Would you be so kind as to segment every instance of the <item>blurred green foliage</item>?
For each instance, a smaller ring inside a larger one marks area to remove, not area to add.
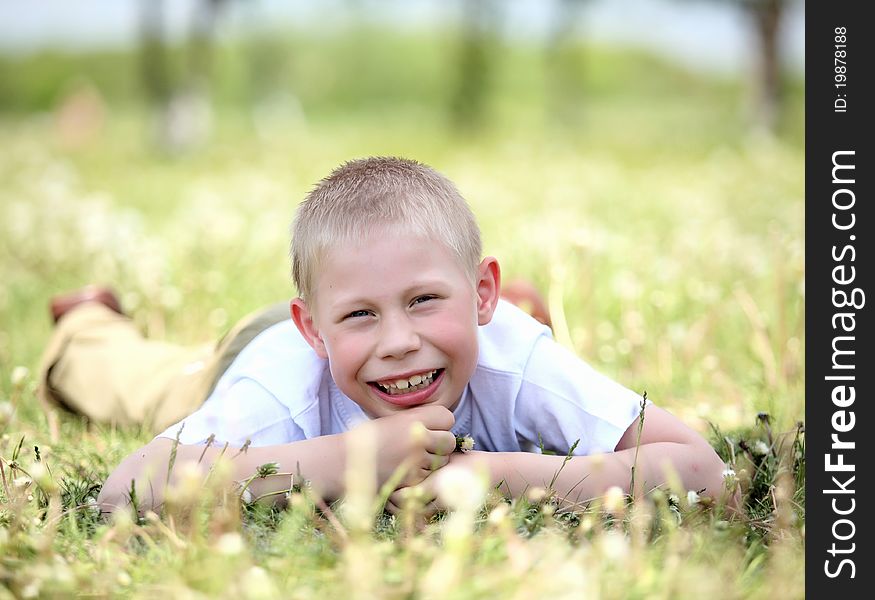
[[[218,109],[244,112],[265,104],[295,101],[308,118],[366,113],[388,119],[401,110],[448,120],[461,78],[462,32],[451,30],[405,32],[363,26],[337,32],[275,31],[236,39],[217,45],[209,94]],[[507,41],[490,35],[483,40],[487,48],[484,77],[488,79],[483,116],[492,127],[543,125],[551,120],[551,94],[572,94],[584,118],[594,109],[614,107],[632,120],[642,109],[641,122],[664,123],[668,131],[685,121],[720,143],[732,140],[748,119],[745,109],[749,93],[747,82],[724,77],[705,77],[643,53],[566,42],[559,57],[541,44],[524,40]],[[141,56],[135,51],[99,51],[69,55],[48,51],[32,55],[0,57],[0,111],[14,114],[53,110],[72,88],[85,82],[94,85],[108,104],[119,110],[140,107],[148,102],[141,80]],[[784,116],[778,133],[801,143],[802,83],[789,80]],[[169,48],[167,66],[169,75],[179,88],[186,83],[187,46],[178,44]],[[554,125],[564,131],[569,121],[565,111]],[[584,132],[596,124],[591,117],[582,122]],[[638,131],[636,119],[627,129]],[[568,81],[581,89],[568,90]]]

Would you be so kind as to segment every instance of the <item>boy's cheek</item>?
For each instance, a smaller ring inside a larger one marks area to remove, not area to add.
[[[472,313],[470,319],[466,318],[460,318],[456,312],[449,312],[442,315],[435,321],[433,331],[437,337],[447,340],[464,340],[473,336],[476,338],[478,326],[476,313]]]
[[[462,324],[457,321],[449,321],[440,330],[438,335],[441,340],[441,344],[449,351],[456,355],[472,355],[475,361],[478,351],[478,326],[475,324]],[[471,360],[471,356],[466,357]]]
[[[331,366],[332,373],[336,380],[338,376],[342,377],[355,376],[349,371],[356,371],[361,365],[354,365],[357,347],[355,344],[345,343],[337,339],[327,339],[325,345],[325,351],[326,355],[324,358],[328,359]],[[339,372],[334,373],[335,369]],[[364,363],[364,359],[360,362]]]

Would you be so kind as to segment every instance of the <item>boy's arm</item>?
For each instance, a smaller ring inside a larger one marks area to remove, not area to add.
[[[346,438],[348,432],[269,446],[250,447],[243,450],[216,444],[210,446],[177,444],[169,438],[157,438],[129,456],[113,471],[101,490],[98,499],[102,512],[111,512],[130,504],[131,487],[134,480],[139,511],[155,510],[163,503],[168,479],[171,485],[180,479],[180,475],[193,467],[204,477],[220,457],[230,460],[234,481],[248,481],[261,465],[276,462],[284,473],[301,473],[308,481],[314,493],[331,502],[343,495],[347,447]],[[358,429],[373,434],[376,446],[375,475],[380,485],[390,478],[401,464],[405,465],[405,485],[415,485],[429,476],[432,471],[447,464],[449,454],[455,449],[455,436],[449,431],[455,422],[452,413],[444,406],[422,406],[364,423]],[[254,478],[247,488],[254,498],[267,494],[289,490],[292,484],[292,475],[277,475],[264,478]],[[282,499],[282,494],[275,494],[272,499]]]
[[[671,414],[653,405],[648,405],[644,413],[644,422],[638,442],[640,417],[625,431],[614,452],[598,455],[574,456],[567,460],[565,456],[518,452],[472,452],[452,455],[450,464],[486,471],[492,484],[509,496],[518,496],[535,487],[552,488],[563,503],[570,505],[582,503],[602,495],[609,487],[616,486],[631,494],[632,467],[635,466],[635,493],[639,494],[673,481],[676,477],[685,490],[691,490],[720,499],[724,491],[723,473],[725,465],[707,441]],[[432,474],[425,483],[430,491],[440,485],[439,478],[447,472],[442,470]]]
[[[274,446],[251,447],[244,450],[215,444],[210,446],[177,444],[169,438],[156,438],[124,459],[110,475],[98,496],[98,503],[103,513],[113,512],[130,504],[132,481],[134,482],[138,508],[142,512],[158,509],[163,504],[170,469],[169,483],[172,487],[179,479],[181,474],[194,467],[204,476],[222,456],[231,462],[233,480],[242,481],[252,476],[262,464],[278,462],[282,471],[306,473],[313,489],[324,497],[333,499],[341,494],[345,458],[344,447],[340,435],[331,435]],[[255,497],[272,492],[287,490],[292,486],[291,476],[273,476],[262,479],[256,477],[247,488]],[[170,459],[176,444],[175,460]]]

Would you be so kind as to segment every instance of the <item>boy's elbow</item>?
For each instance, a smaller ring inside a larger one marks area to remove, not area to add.
[[[130,506],[134,501],[137,505],[138,511],[144,511],[152,508],[156,503],[155,494],[160,492],[151,480],[144,479],[150,466],[158,455],[165,452],[168,440],[157,438],[145,446],[139,449],[124,459],[112,472],[107,479],[97,497],[97,503],[102,514],[110,514]]]
[[[97,504],[101,514],[107,515],[115,512],[130,505],[131,500],[129,490],[126,492],[122,486],[114,478],[117,472],[113,472],[104,484],[97,498]]]
[[[693,469],[698,475],[697,479],[701,482],[699,491],[719,502],[731,502],[725,481],[725,475],[727,466],[711,445],[706,442],[695,449],[697,457],[693,465]]]

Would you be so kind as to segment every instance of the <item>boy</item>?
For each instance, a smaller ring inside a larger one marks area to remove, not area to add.
[[[430,500],[446,465],[485,470],[493,483],[512,496],[553,481],[553,489],[568,502],[592,499],[614,485],[637,493],[664,483],[674,473],[686,488],[717,497],[723,492],[723,464],[706,441],[668,413],[649,403],[642,410],[641,397],[599,374],[552,340],[549,329],[500,297],[500,269],[495,257],[481,258],[480,233],[470,209],[451,182],[427,166],[399,158],[372,158],[345,163],[320,182],[299,207],[293,228],[292,247],[293,276],[300,296],[290,302],[291,322],[271,318],[242,337],[244,347],[224,370],[202,406],[128,457],[111,473],[98,498],[106,512],[127,505],[133,479],[141,510],[161,505],[171,450],[179,438],[172,476],[193,463],[205,472],[220,455],[231,457],[236,480],[247,480],[262,463],[278,462],[288,471],[298,470],[325,499],[342,497],[349,430],[368,427],[376,438],[376,479],[380,486],[400,467],[407,469],[390,500],[390,509],[399,504],[403,488],[419,487]],[[158,412],[187,414],[199,399],[187,376],[200,370],[195,359],[172,387],[180,403],[165,402]],[[291,487],[288,475],[254,479],[249,489],[255,497]],[[472,435],[477,451],[455,454],[456,435]],[[101,311],[104,319],[116,310],[91,302],[72,312]],[[54,366],[48,369],[46,388],[51,390]],[[628,489],[634,463],[636,490]],[[575,455],[562,467],[571,446]],[[537,453],[539,446],[556,454]]]

